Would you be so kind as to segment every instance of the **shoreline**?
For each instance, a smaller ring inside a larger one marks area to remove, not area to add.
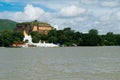
[[[74,46],[76,47],[72,46],[67,46],[65,47],[0,47],[1,49],[4,48],[88,48],[101,47],[120,47],[120,46]]]

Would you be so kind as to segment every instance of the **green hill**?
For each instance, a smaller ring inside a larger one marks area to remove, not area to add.
[[[5,19],[0,19],[0,31],[8,30],[12,30],[10,31],[14,30],[14,29],[16,26],[17,22],[11,20]]]

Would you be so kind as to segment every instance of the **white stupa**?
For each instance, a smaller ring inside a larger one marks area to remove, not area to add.
[[[28,47],[28,45],[32,45],[38,47],[60,47],[58,45],[51,43],[45,43],[45,40],[42,44],[40,39],[39,43],[34,43],[33,44],[31,35],[28,35],[24,29],[23,35],[24,34],[23,42],[24,40],[24,43],[27,39],[28,42],[24,45],[22,46],[24,47]]]
[[[24,33],[24,37],[23,41],[25,42],[27,40],[29,44],[30,44],[34,43],[32,42],[32,38],[30,34],[29,36],[24,29],[23,35]]]

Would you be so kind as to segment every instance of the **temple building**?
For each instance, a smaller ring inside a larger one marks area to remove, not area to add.
[[[25,43],[25,42],[14,42],[12,45],[12,47],[21,47],[26,44]]]
[[[49,31],[54,29],[50,24],[42,22],[32,21],[34,22],[32,22],[18,23],[16,26],[15,31],[22,31],[23,33],[24,29],[28,34],[33,31],[36,31],[42,34],[46,34],[47,35]]]
[[[32,31],[36,31],[42,34],[46,34],[51,30],[54,28],[50,26],[34,26],[32,30]]]

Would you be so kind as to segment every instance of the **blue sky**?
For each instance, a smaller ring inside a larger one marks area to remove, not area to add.
[[[12,3],[0,2],[1,7],[0,5],[1,9],[0,10],[1,12],[8,11],[12,12],[13,11],[23,11],[23,7],[25,6],[21,5],[17,5],[17,3]]]
[[[50,23],[51,25],[60,28],[58,29],[62,29],[66,27],[70,27],[75,30],[77,31],[84,32],[88,32],[88,30],[93,29],[93,28],[98,30],[100,34],[105,34],[108,32],[120,33],[120,0],[0,0],[0,19],[10,19],[18,22],[31,21],[37,19],[37,20]]]

